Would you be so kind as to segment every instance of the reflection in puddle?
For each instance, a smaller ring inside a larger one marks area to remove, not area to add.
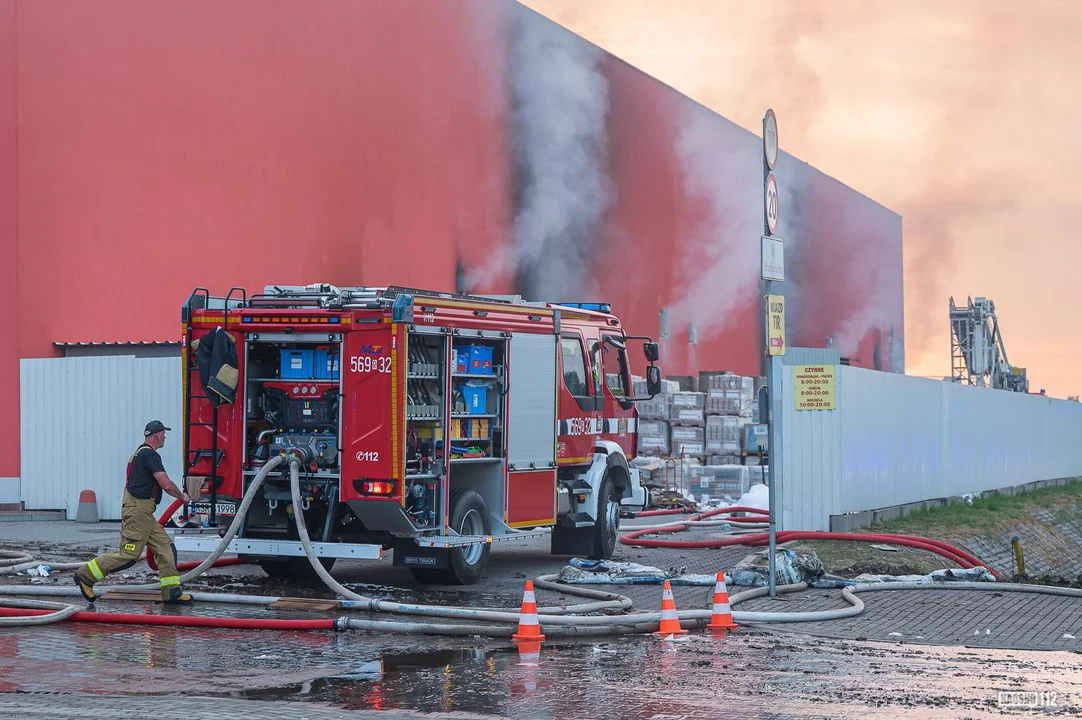
[[[70,624],[45,626],[0,636],[0,691],[147,694],[189,693],[305,703],[316,701],[356,710],[400,709],[421,712],[458,712],[520,718],[605,717],[637,718],[912,717],[997,717],[997,691],[1056,692],[1060,705],[1082,713],[1082,676],[1076,654],[861,643],[769,634],[750,628],[717,639],[697,632],[673,643],[654,637],[546,641],[540,648],[517,648],[509,642],[364,633],[239,631]]]
[[[245,693],[243,697],[263,699],[319,700],[349,709],[407,709],[422,712],[466,712],[510,717],[561,718],[573,707],[575,717],[617,716],[631,718],[684,717],[734,718],[903,717],[939,718],[1000,716],[996,701],[999,690],[1057,691],[1061,704],[1082,712],[1082,678],[1072,654],[1026,652],[968,653],[963,649],[857,644],[787,637],[783,639],[749,633],[742,636],[717,639],[701,636],[678,643],[643,638],[597,642],[545,643],[539,654],[523,653],[510,646],[417,652],[383,651],[381,660],[307,683]],[[989,672],[994,665],[1006,672]]]

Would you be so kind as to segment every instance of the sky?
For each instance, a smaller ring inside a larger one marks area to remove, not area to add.
[[[1082,3],[1072,0],[955,0],[951,2],[859,0],[763,3],[725,0],[519,0],[757,135],[765,108],[775,109],[781,148],[903,215],[907,374],[934,377],[950,375],[949,296],[964,306],[967,296],[993,299],[1009,362],[1027,368],[1031,389],[1060,397],[1082,394],[1082,284],[1075,279],[1082,267],[1082,174],[1082,133],[1075,131],[1082,116],[1082,42]]]

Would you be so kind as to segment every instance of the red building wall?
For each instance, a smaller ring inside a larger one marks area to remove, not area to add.
[[[499,95],[499,57],[482,57],[475,48],[469,3],[417,0],[389,3],[343,1],[314,3],[101,1],[87,4],[36,0],[19,4],[21,248],[22,298],[27,311],[19,342],[23,356],[51,355],[54,340],[176,340],[181,302],[192,286],[261,288],[266,282],[399,283],[445,287],[453,283],[456,244],[468,244],[469,253],[483,253],[504,234],[506,133],[498,115],[478,111],[479,98]],[[39,303],[40,291],[60,283],[77,302]]]
[[[669,337],[661,342],[664,371],[678,376],[719,369],[754,375],[762,371],[762,296],[766,286],[760,281],[759,238],[763,230],[762,139],[703,108],[627,64],[613,59],[604,65],[612,97],[608,125],[612,175],[619,190],[604,227],[604,259],[598,263],[599,298],[612,301],[630,328],[657,334],[659,308],[667,309]],[[786,240],[787,278],[775,291],[787,295],[787,340],[791,346],[823,347],[829,342],[856,365],[903,372],[902,230],[900,216],[783,152],[775,171],[781,194],[781,223],[775,235]],[[896,335],[893,363],[888,346],[891,327]],[[697,343],[690,343],[690,326],[694,326]]]
[[[570,102],[589,103],[596,89],[605,104],[602,173],[612,196],[588,234],[593,245],[585,257],[589,280],[574,299],[611,301],[631,332],[658,335],[659,308],[668,311],[669,337],[661,344],[666,375],[721,369],[757,374],[761,361],[761,287],[758,278],[758,238],[762,228],[760,139],[562,29],[562,49],[521,53],[522,25],[550,22],[509,2],[316,0],[304,3],[105,0],[80,4],[61,0],[0,0],[0,238],[5,242],[0,301],[21,311],[0,316],[7,342],[0,347],[0,429],[18,430],[18,358],[54,355],[54,341],[178,340],[180,303],[197,284],[222,294],[235,284],[257,291],[266,283],[402,284],[454,290],[460,260],[476,291],[509,292],[517,286],[513,267],[474,275],[512,244],[533,170],[523,169],[521,148],[532,121],[520,119],[525,70],[556,68]],[[900,217],[785,154],[778,169],[787,253],[790,344],[823,345],[828,337],[844,339],[857,363],[872,367],[875,338],[892,325],[902,341]],[[19,474],[10,454],[0,458],[0,477]],[[689,345],[689,326],[694,325],[699,343]]]
[[[0,436],[11,439],[6,453],[0,453],[0,478],[18,477],[20,473],[18,433],[19,421],[19,293],[18,188],[16,103],[17,95],[16,0],[0,0],[0,309],[0,379]]]

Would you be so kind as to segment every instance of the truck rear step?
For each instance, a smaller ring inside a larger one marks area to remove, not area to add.
[[[274,556],[305,556],[304,549],[299,541],[256,539],[239,539],[235,538],[230,543],[225,552],[243,555]],[[383,551],[381,545],[345,543],[332,543],[312,542],[312,546],[317,556],[324,557],[362,559],[381,559]],[[178,551],[201,552],[212,552],[222,540],[216,535],[200,536],[196,534],[174,534],[173,541]]]

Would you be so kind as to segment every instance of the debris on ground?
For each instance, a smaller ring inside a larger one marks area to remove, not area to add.
[[[557,582],[568,584],[654,584],[661,585],[665,580],[669,580],[671,585],[688,585],[713,586],[716,582],[716,575],[689,574],[685,567],[671,567],[665,570],[632,562],[619,562],[608,560],[587,560],[572,558],[567,566],[558,573]]]
[[[647,509],[654,510],[662,509],[662,510],[683,508],[690,513],[700,512],[700,507],[693,498],[688,497],[676,491],[670,490],[663,490],[653,489],[650,496],[651,502]]]
[[[835,587],[837,583],[846,582],[845,578],[827,575],[821,559],[814,553],[807,553],[799,556],[790,549],[778,549],[775,555],[775,585],[785,585],[806,582],[815,587]],[[769,560],[765,553],[746,558],[725,576],[735,585],[755,587],[769,585]],[[828,583],[824,585],[816,585],[817,582]]]
[[[852,579],[852,583],[898,582],[903,583],[927,583],[956,581],[961,582],[996,582],[996,578],[985,568],[979,567],[969,569],[949,568],[937,570],[923,575],[884,575],[862,574]]]
[[[799,555],[791,550],[782,548],[776,552],[775,573],[775,583],[779,585],[807,582],[812,588],[836,588],[860,584],[877,583],[928,583],[953,581],[964,582],[995,582],[996,578],[986,568],[980,567],[968,569],[945,568],[922,574],[906,574],[902,575],[862,573],[851,579],[826,573],[822,560],[813,552]],[[764,552],[745,559],[727,575],[733,585],[759,587],[769,585],[769,570],[768,557]]]

